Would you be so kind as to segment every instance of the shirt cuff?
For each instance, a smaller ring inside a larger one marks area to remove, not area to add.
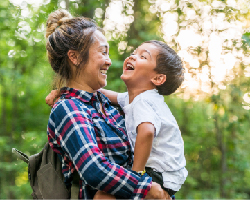
[[[137,200],[141,199],[144,199],[148,192],[151,188],[152,182],[152,178],[146,174],[142,176],[141,177],[141,178],[138,183],[133,193],[132,199],[136,200],[139,199]]]

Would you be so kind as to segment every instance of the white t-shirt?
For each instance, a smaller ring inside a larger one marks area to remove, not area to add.
[[[140,94],[134,98],[133,102],[129,104],[129,98],[128,93],[119,93],[117,99],[119,104],[122,108],[125,114],[125,124],[129,138],[131,144],[134,150],[137,133],[137,126],[144,122],[149,122],[153,124],[155,128],[155,136],[153,141],[152,150],[149,157],[145,167],[151,167],[157,171],[162,173],[164,183],[164,187],[177,191],[179,190],[186,179],[188,173],[185,167],[186,165],[186,161],[184,155],[184,143],[177,123],[175,119],[167,105],[164,101],[164,97],[158,93],[159,92],[155,89],[152,90],[148,90]]]

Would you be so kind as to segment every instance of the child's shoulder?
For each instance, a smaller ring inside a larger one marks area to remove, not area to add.
[[[140,94],[141,95],[140,99],[143,100],[144,100],[157,103],[158,102],[164,102],[164,97],[158,93],[159,92],[155,89],[151,90],[148,90]]]
[[[150,90],[148,90],[144,92],[136,96],[136,97],[133,101],[133,105],[138,105],[136,106],[140,105],[140,108],[143,104],[145,106],[149,106],[154,108],[154,109],[158,107],[157,104],[161,104],[164,103],[164,99],[163,96],[158,94],[156,89],[156,91]]]
[[[141,93],[141,97],[138,99],[138,103],[142,102],[143,103],[145,102],[147,106],[153,107],[151,108],[159,113],[167,113],[171,112],[168,106],[165,101],[164,96],[159,94],[157,90],[156,89],[154,90],[148,90],[143,93]]]

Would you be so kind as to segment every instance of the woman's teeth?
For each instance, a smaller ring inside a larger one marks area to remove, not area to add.
[[[99,71],[103,74],[107,74],[107,70],[101,70]]]

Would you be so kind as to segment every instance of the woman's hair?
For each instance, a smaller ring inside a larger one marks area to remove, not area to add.
[[[94,21],[88,18],[80,17],[72,17],[68,11],[61,9],[59,9],[49,15],[46,25],[46,47],[48,55],[48,59],[50,63],[52,68],[56,74],[56,78],[54,82],[54,87],[59,89],[66,84],[67,81],[73,78],[74,75],[69,63],[68,55],[67,54],[69,50],[75,50],[79,52],[79,65],[75,66],[76,68],[75,74],[78,74],[81,68],[85,66],[88,61],[89,57],[89,50],[90,46],[94,43],[93,33],[98,30],[104,33],[102,29],[98,27]]]
[[[153,44],[157,47],[158,47],[159,52],[156,58],[156,68],[154,69],[157,73],[166,75],[166,81],[161,85],[156,87],[156,88],[161,95],[169,95],[173,93],[179,88],[182,83],[184,79],[184,70],[183,65],[181,59],[173,49],[169,47],[166,43],[159,41],[155,40],[151,40],[143,43],[149,43]]]

